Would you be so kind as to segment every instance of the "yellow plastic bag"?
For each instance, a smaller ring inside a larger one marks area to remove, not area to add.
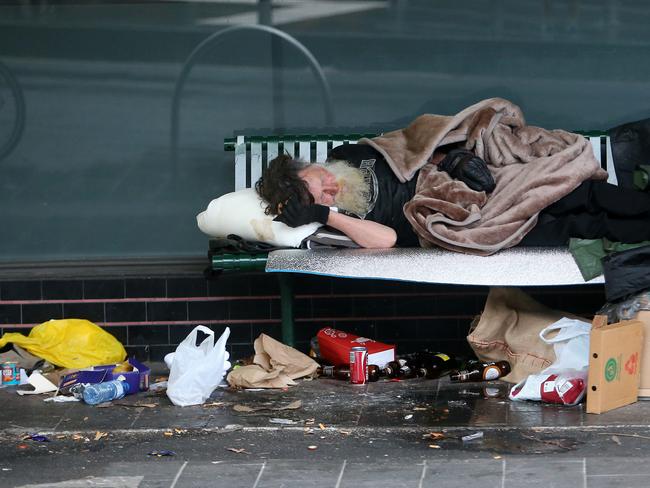
[[[67,368],[83,368],[94,365],[111,364],[123,361],[126,356],[126,351],[120,342],[112,335],[90,321],[82,319],[63,319],[47,321],[32,328],[28,336],[18,333],[5,333],[0,340],[0,348],[9,343],[13,343],[25,349],[35,356],[42,358],[53,364]]]

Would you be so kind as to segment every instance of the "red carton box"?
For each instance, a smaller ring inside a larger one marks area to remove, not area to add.
[[[323,328],[317,334],[317,338],[321,357],[326,361],[334,365],[338,365],[349,364],[350,359],[349,354],[352,347],[365,346],[368,351],[368,365],[372,364],[382,368],[389,362],[395,360],[395,346],[375,341],[374,340],[331,328]]]

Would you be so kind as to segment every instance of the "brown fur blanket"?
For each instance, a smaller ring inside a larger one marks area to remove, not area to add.
[[[404,206],[404,212],[419,236],[421,246],[428,247],[435,245],[451,250],[481,255],[488,255],[517,244],[536,223],[539,211],[569,193],[586,179],[605,179],[607,175],[595,158],[589,142],[583,136],[560,130],[550,130],[526,125],[523,114],[517,106],[504,99],[494,98],[482,101],[467,108],[454,116],[422,115],[405,128],[387,133],[372,139],[361,139],[359,143],[368,144],[380,151],[401,181],[409,181],[420,169],[414,198]],[[496,189],[489,195],[469,189],[464,183],[452,179],[429,161],[434,151],[452,143],[459,143],[485,160],[496,182]]]

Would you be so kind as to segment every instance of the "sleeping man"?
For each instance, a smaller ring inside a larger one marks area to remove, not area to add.
[[[407,128],[332,149],[326,164],[305,164],[283,155],[272,161],[256,185],[257,192],[267,204],[267,213],[277,215],[277,220],[294,227],[313,222],[325,224],[345,234],[361,247],[384,248],[396,246],[439,246],[455,251],[485,255],[516,245],[565,245],[570,237],[591,238],[605,237],[613,241],[632,243],[650,239],[650,195],[605,183],[606,174],[595,159],[590,144],[581,136],[563,131],[551,131],[525,125],[519,108],[502,99],[489,99],[468,108],[454,117],[427,115],[419,117]]]

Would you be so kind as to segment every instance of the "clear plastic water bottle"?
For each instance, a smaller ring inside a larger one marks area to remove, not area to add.
[[[119,380],[110,381],[96,384],[91,384],[85,387],[83,393],[83,398],[84,402],[91,405],[95,405],[117,399],[123,398],[129,390],[129,385],[127,382]]]

